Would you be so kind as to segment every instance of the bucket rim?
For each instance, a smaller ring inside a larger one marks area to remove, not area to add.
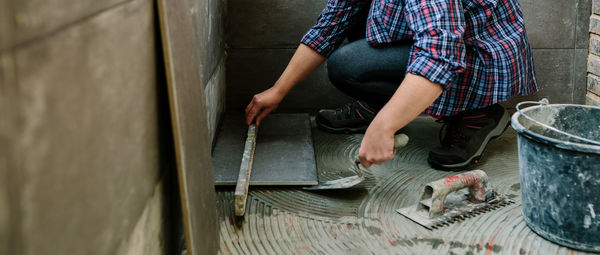
[[[511,120],[511,125],[518,133],[536,141],[560,148],[564,149],[597,154],[600,154],[600,145],[596,145],[573,142],[564,141],[546,136],[540,134],[532,131],[524,127],[518,120],[521,115],[518,111],[512,115]],[[568,106],[585,108],[589,108],[593,109],[600,110],[600,107],[596,106],[587,105],[567,104],[548,104],[544,105],[531,106],[523,109],[521,109],[523,112],[532,110],[543,107],[563,107]]]

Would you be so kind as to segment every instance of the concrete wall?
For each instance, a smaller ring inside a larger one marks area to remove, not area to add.
[[[585,103],[586,74],[585,69],[587,61],[587,47],[589,35],[587,31],[590,22],[589,15],[591,11],[591,0],[574,0],[570,1],[554,0],[520,0],[523,10],[528,35],[533,49],[538,81],[541,89],[537,94],[529,99],[535,99],[546,97],[553,103]]]
[[[225,43],[224,38],[225,20],[225,0],[193,0],[196,5],[196,9],[197,15],[195,15],[196,28],[195,33],[202,45],[199,49],[201,63],[200,72],[205,88],[206,108],[210,140],[214,141],[215,133],[222,114],[225,110],[225,94],[226,90],[225,77]]]
[[[164,254],[170,241],[167,234],[171,224],[166,218],[176,221],[177,217],[167,208],[177,208],[177,189],[172,180],[173,166],[172,144],[165,85],[159,55],[154,4],[153,0],[0,0],[0,159],[0,254]]]
[[[588,75],[587,86],[586,103],[592,105],[600,106],[600,0],[593,0],[592,14],[589,29],[590,33],[588,67],[587,65]]]
[[[226,33],[229,56],[227,63],[227,76],[228,82],[227,105],[233,108],[242,108],[247,104],[253,94],[271,86],[278,77],[297,46],[301,37],[315,22],[318,15],[326,3],[326,0],[306,0],[302,1],[284,0],[237,0],[228,2],[228,19]],[[520,0],[524,12],[527,30],[532,44],[541,90],[534,98],[547,97],[554,103],[584,102],[586,79],[585,68],[587,56],[587,30],[591,5],[590,0]],[[280,106],[281,110],[297,110],[336,106],[348,100],[342,96],[329,84],[324,67],[322,67],[289,95]]]

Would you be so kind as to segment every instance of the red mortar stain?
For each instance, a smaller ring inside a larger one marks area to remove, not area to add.
[[[486,251],[486,255],[491,255],[493,248],[493,243],[495,238],[494,236],[488,244]]]
[[[458,181],[460,178],[460,176],[449,176],[451,177],[447,177],[444,182],[444,184],[446,184]]]
[[[494,246],[495,239],[503,228],[504,228],[509,221],[508,219],[515,217],[515,214],[520,211],[515,210],[507,217],[506,217],[493,235],[491,239],[488,243],[487,248],[486,255],[490,255],[492,253],[493,249],[493,244]]]
[[[334,160],[333,159],[333,164],[339,169],[343,168]]]
[[[389,239],[388,240],[388,241],[393,248],[395,245],[393,241]]]
[[[307,246],[302,246],[304,247],[296,248],[295,250],[296,254],[304,254],[301,251],[303,250],[307,252],[311,249]]]

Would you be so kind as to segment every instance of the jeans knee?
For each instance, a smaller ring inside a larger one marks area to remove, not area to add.
[[[356,80],[356,74],[352,73],[349,65],[351,65],[351,56],[348,54],[352,54],[348,50],[343,47],[334,52],[329,58],[327,62],[327,69],[329,78],[332,83],[337,86],[344,84],[351,83]]]

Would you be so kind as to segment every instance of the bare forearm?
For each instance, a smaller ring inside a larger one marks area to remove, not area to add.
[[[304,44],[300,44],[300,45],[293,56],[288,65],[280,77],[276,82],[273,87],[274,88],[284,95],[288,93],[291,89],[303,80],[309,75],[327,59]]]
[[[438,96],[442,93],[442,87],[420,76],[407,74],[403,82],[389,101],[379,112],[368,128],[363,138],[359,152],[359,157],[362,165],[367,168],[374,164],[380,164],[394,158],[394,133],[403,127],[415,118],[429,106],[433,103]]]
[[[261,120],[267,116],[271,111],[275,110],[290,90],[314,71],[319,66],[324,62],[326,58],[304,44],[301,44],[296,51],[290,62],[280,77],[272,87],[258,94],[254,95],[251,101],[246,108],[246,122],[249,126],[256,117],[256,124],[260,125]]]
[[[438,98],[442,92],[442,87],[420,76],[414,75],[409,73],[388,103],[383,108],[377,115],[372,124],[379,125],[388,132],[394,133],[406,125],[420,114]]]

